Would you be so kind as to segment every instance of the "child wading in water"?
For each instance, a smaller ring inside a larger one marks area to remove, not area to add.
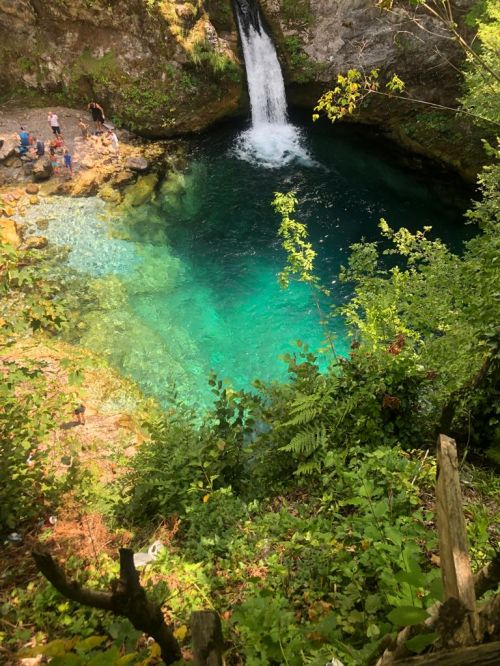
[[[73,172],[72,157],[70,154],[68,149],[64,149],[64,161],[65,167],[69,172],[71,177],[73,176]]]

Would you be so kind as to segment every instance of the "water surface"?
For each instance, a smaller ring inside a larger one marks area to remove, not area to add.
[[[73,247],[69,261],[74,267],[89,274],[89,290],[99,301],[99,307],[83,316],[81,342],[106,355],[120,369],[137,380],[146,391],[168,403],[175,389],[182,399],[192,404],[208,404],[207,376],[212,369],[238,388],[250,388],[253,379],[286,379],[286,367],[279,356],[296,348],[294,342],[300,339],[316,349],[325,345],[316,307],[306,286],[297,282],[283,292],[276,279],[286,260],[277,235],[279,219],[270,206],[275,192],[295,191],[300,203],[296,217],[308,225],[311,241],[318,252],[317,272],[324,284],[332,289],[332,300],[339,305],[348,297],[348,287],[337,282],[339,266],[347,261],[350,245],[362,239],[379,239],[377,224],[382,216],[394,227],[405,226],[413,230],[429,225],[458,251],[465,234],[461,214],[465,205],[456,186],[431,172],[407,170],[384,154],[383,144],[371,142],[370,135],[342,128],[334,132],[302,131],[302,159],[293,159],[281,168],[269,168],[241,158],[240,130],[228,126],[192,142],[189,167],[184,174],[172,174],[159,186],[153,202],[129,211],[111,223],[103,215],[102,205],[95,199],[61,204],[59,208],[48,200],[39,214],[52,218],[47,233],[51,240]],[[347,353],[348,345],[341,320],[332,322],[338,353]]]

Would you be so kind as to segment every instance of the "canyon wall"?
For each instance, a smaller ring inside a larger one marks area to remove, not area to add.
[[[108,110],[108,115],[126,127],[147,136],[172,136],[203,129],[221,118],[247,113],[248,105],[240,48],[231,0],[40,0],[0,0],[0,100],[16,97],[24,104],[47,102],[82,107],[94,97]],[[391,13],[380,9],[375,0],[260,0],[266,24],[275,41],[284,68],[290,102],[310,108],[340,73],[350,68],[380,68],[382,80],[396,72],[404,79],[411,95],[443,104],[453,104],[460,93],[460,76],[456,68],[461,66],[464,54],[448,39],[437,22],[421,14],[414,22],[415,9],[407,2],[394,2]],[[388,105],[385,101],[369,105],[359,119],[385,126],[390,118],[416,114],[408,105]],[[470,8],[473,0],[454,0],[458,19]]]
[[[239,62],[237,34],[230,0],[193,0],[189,2],[164,0],[24,0],[0,0],[0,96],[5,99],[13,96],[24,103],[40,104],[44,101],[69,106],[82,106],[95,97],[118,123],[147,136],[169,136],[202,129],[224,116],[236,113],[241,105],[243,86],[243,71]]]

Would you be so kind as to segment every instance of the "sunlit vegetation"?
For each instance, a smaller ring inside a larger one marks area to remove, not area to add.
[[[328,371],[322,372],[316,356],[299,340],[296,353],[285,356],[290,382],[255,382],[253,392],[237,390],[215,376],[207,377],[214,399],[212,410],[203,415],[180,403],[165,411],[156,406],[140,413],[144,434],[133,458],[115,454],[119,473],[104,482],[82,462],[67,478],[58,476],[50,463],[53,431],[68,409],[68,397],[58,390],[44,362],[26,362],[10,355],[21,339],[36,335],[57,345],[78,308],[74,278],[57,257],[1,246],[0,309],[3,360],[0,366],[0,523],[3,535],[20,532],[36,535],[40,519],[56,506],[78,506],[83,521],[98,513],[103,535],[90,551],[60,549],[68,571],[95,588],[107,585],[117,574],[115,547],[126,542],[139,551],[158,538],[166,546],[140,576],[150,595],[160,601],[182,647],[190,647],[188,623],[191,610],[213,606],[223,619],[227,664],[322,666],[334,656],[348,666],[366,663],[378,650],[382,636],[426,617],[426,609],[442,597],[435,526],[434,495],[436,434],[443,429],[456,438],[462,458],[465,507],[473,570],[481,568],[498,550],[500,482],[493,470],[500,460],[500,405],[497,398],[500,369],[500,233],[500,171],[498,146],[488,146],[490,163],[479,176],[480,195],[466,216],[478,231],[459,256],[430,235],[430,230],[393,229],[391,220],[380,222],[381,242],[355,244],[339,278],[352,286],[352,297],[341,309],[352,343],[348,358],[337,358],[324,317]],[[0,617],[0,639],[5,656],[45,654],[53,665],[158,664],[158,651],[125,620],[69,602],[32,571],[14,540],[4,546],[7,563]],[[278,193],[274,202],[284,250],[282,287],[297,279],[321,290],[314,273],[315,252],[300,221],[300,204],[294,193]],[[320,105],[332,119],[354,112],[366,85],[376,86],[377,74],[347,73]],[[472,56],[467,66],[464,109],[498,124],[500,117],[497,92],[484,98],[484,67]],[[498,36],[491,26],[500,18],[494,2],[486,2],[478,24],[483,58],[492,69]],[[195,41],[191,52],[193,64],[208,63],[215,74],[227,67],[205,42]],[[171,3],[150,1],[149,11],[172,11]],[[199,5],[185,3],[183,11],[194,21]],[[430,642],[421,638],[409,647],[417,654]],[[402,92],[404,83],[392,78],[390,93]],[[61,263],[55,278],[54,262]]]

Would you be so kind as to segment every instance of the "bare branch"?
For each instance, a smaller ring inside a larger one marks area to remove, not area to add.
[[[68,579],[63,569],[55,562],[50,554],[40,548],[36,548],[31,552],[39,570],[62,595],[78,603],[110,612],[128,618],[134,628],[151,636],[160,646],[162,659],[165,664],[171,664],[181,658],[181,652],[178,643],[171,630],[165,623],[162,611],[160,606],[149,601],[145,591],[141,586],[138,574],[133,561],[133,550],[120,548],[120,578],[111,582],[111,593],[96,591],[83,587],[80,583]]]

